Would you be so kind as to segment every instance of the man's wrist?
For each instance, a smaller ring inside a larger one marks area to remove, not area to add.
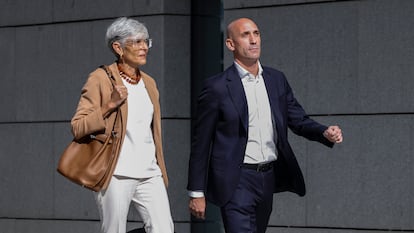
[[[194,198],[200,198],[204,197],[204,192],[202,191],[188,191],[188,196]]]

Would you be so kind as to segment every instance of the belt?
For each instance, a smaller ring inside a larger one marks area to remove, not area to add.
[[[244,163],[240,166],[243,168],[245,168],[257,171],[258,172],[265,172],[273,168],[274,164],[273,160],[272,162],[265,163],[253,164]]]

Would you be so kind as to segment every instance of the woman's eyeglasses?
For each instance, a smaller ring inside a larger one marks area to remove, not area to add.
[[[149,48],[153,47],[152,46],[152,39],[129,39],[125,41],[125,44],[132,47],[138,47],[143,44],[144,44]]]

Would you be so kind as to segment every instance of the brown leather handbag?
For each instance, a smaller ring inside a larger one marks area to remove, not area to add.
[[[120,110],[118,107],[116,114],[114,124],[110,133],[106,134],[95,134],[89,135],[79,140],[73,139],[71,143],[65,149],[60,158],[57,169],[58,172],[73,182],[94,191],[100,191],[111,174],[110,173],[112,165],[115,162],[116,152],[120,139],[115,130],[119,120]],[[113,85],[115,85],[110,73],[106,67],[101,67],[106,71]]]

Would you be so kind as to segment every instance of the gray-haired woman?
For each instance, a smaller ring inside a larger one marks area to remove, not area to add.
[[[108,132],[113,129],[109,126],[114,120],[116,110],[120,108],[122,126],[120,147],[116,156],[116,163],[110,171],[112,175],[108,178],[102,191],[94,192],[101,219],[101,233],[125,233],[128,213],[131,202],[142,218],[147,233],[174,233],[174,228],[166,188],[168,184],[168,179],[163,154],[161,136],[161,122],[159,96],[155,81],[139,68],[146,63],[148,51],[152,44],[146,27],[141,23],[133,19],[123,17],[114,21],[107,29],[106,38],[107,44],[116,57],[117,61],[107,67],[117,84],[113,87],[105,71],[99,68],[90,74],[83,88],[77,110],[71,122],[73,135],[78,139],[91,134],[104,131]]]

